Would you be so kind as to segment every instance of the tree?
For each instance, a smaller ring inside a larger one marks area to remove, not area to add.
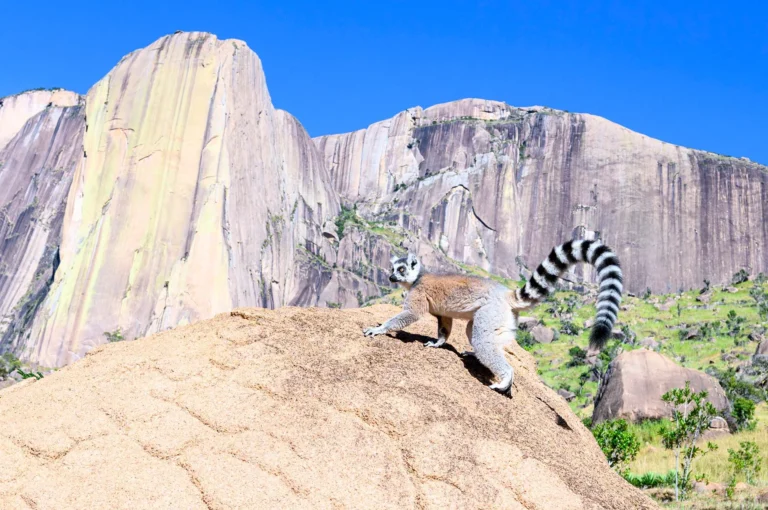
[[[671,427],[662,431],[662,440],[664,447],[674,451],[675,457],[675,498],[677,502],[685,498],[690,485],[691,469],[691,462],[697,457],[717,449],[717,445],[710,442],[707,446],[707,450],[703,450],[696,446],[696,442],[701,435],[702,431],[708,428],[710,421],[717,413],[713,405],[706,400],[707,391],[696,392],[690,388],[690,382],[686,381],[684,388],[675,388],[664,394],[661,399],[672,408]]]
[[[608,460],[609,465],[624,476],[628,471],[628,463],[635,459],[640,447],[639,441],[624,419],[617,419],[602,422],[595,426],[592,430],[594,436],[598,444]]]

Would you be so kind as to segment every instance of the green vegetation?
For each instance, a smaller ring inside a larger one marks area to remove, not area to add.
[[[739,450],[728,449],[729,461],[733,468],[733,475],[732,482],[735,486],[735,481],[739,475],[743,475],[747,483],[753,485],[761,470],[761,464],[760,450],[757,444],[751,441],[745,441],[740,443]]]
[[[394,225],[376,221],[369,221],[358,215],[356,206],[350,209],[342,205],[340,215],[335,219],[335,223],[339,240],[343,238],[347,230],[350,226],[385,238],[392,246],[397,247],[404,242],[406,238],[401,229]]]
[[[697,457],[718,449],[716,444],[709,442],[705,451],[696,445],[703,431],[707,429],[711,420],[717,415],[717,411],[711,403],[705,400],[707,396],[707,391],[695,392],[690,387],[690,383],[686,381],[685,388],[676,388],[664,394],[661,399],[673,409],[672,426],[662,432],[662,441],[665,448],[673,451],[675,456],[675,501],[685,498],[690,487],[691,469],[692,460]]]
[[[119,328],[114,331],[110,332],[105,332],[103,333],[109,343],[125,340],[120,328]]]
[[[609,465],[622,475],[628,472],[628,463],[635,459],[640,447],[640,444],[636,436],[630,429],[626,421],[622,419],[617,419],[603,422],[594,426],[592,431],[598,444],[608,460]]]

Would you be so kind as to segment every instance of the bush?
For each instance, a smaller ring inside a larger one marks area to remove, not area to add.
[[[577,346],[569,348],[568,354],[571,356],[571,360],[567,363],[566,367],[574,367],[586,364],[585,363],[587,351]]]
[[[521,330],[517,330],[516,336],[516,340],[518,344],[525,349],[528,350],[533,347],[536,343],[533,338],[533,337],[529,331]]]
[[[749,273],[745,269],[741,269],[736,273],[732,276],[731,285],[737,285],[744,282],[748,281],[749,277]]]
[[[712,404],[706,400],[708,393],[704,391],[698,393],[690,388],[690,384],[687,380],[684,388],[677,388],[669,391],[662,396],[662,400],[672,408],[672,427],[662,432],[662,442],[665,448],[673,451],[675,456],[675,500],[684,499],[690,486],[691,464],[694,459],[716,449],[717,445],[708,442],[707,450],[703,450],[695,445],[701,435],[702,431],[707,429],[711,420],[716,416],[716,410]]]
[[[563,320],[560,330],[560,333],[565,335],[576,336],[580,333],[579,327],[572,322],[567,320]]]
[[[640,444],[636,436],[630,429],[626,421],[622,419],[616,419],[597,424],[592,430],[592,432],[598,444],[608,460],[608,464],[621,474],[625,474],[628,471],[627,464],[634,460],[639,450]]]
[[[733,408],[732,415],[736,423],[738,430],[754,430],[756,426],[756,420],[754,419],[755,407],[755,403],[747,398],[737,397],[733,402]]]
[[[733,476],[732,480],[735,486],[735,480],[737,476],[744,475],[746,482],[750,484],[754,484],[755,479],[761,470],[761,458],[759,448],[755,442],[748,441],[740,442],[740,447],[737,452],[732,449],[728,449],[729,456],[728,459],[731,464],[733,471]]]
[[[639,475],[634,475],[630,473],[626,473],[624,477],[629,483],[636,487],[643,489],[662,487],[674,487],[676,474],[674,470],[672,470],[665,474],[659,474],[650,472]]]

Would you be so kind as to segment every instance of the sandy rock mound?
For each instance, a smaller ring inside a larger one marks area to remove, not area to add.
[[[398,310],[389,305],[353,310],[283,308],[278,310],[246,309],[143,339],[98,347],[85,358],[37,382],[29,380],[0,392],[0,509],[142,508],[493,508],[540,509],[655,508],[654,503],[611,471],[591,436],[561,398],[539,381],[529,354],[516,346],[509,357],[517,372],[514,400],[507,399],[483,386],[484,372],[474,365],[466,366],[454,349],[427,349],[420,344],[437,329],[433,320],[423,320],[398,337],[363,338],[361,328],[380,322]],[[467,346],[460,325],[450,342],[459,350]]]
[[[602,382],[593,413],[593,421],[597,422],[617,418],[622,418],[633,421],[671,417],[671,408],[662,401],[661,396],[671,389],[684,387],[686,382],[690,380],[691,388],[697,391],[707,390],[708,394],[707,400],[719,411],[729,410],[729,403],[722,388],[716,379],[702,372],[677,365],[673,361],[659,353],[645,349],[639,349],[622,353],[613,360]]]

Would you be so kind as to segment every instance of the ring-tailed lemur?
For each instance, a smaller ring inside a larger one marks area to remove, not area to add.
[[[441,347],[451,334],[453,318],[468,320],[466,332],[474,351],[463,353],[473,355],[497,377],[499,381],[489,387],[503,394],[511,395],[514,372],[503,353],[503,347],[514,340],[519,312],[540,303],[553,290],[556,280],[576,263],[583,262],[595,266],[599,280],[599,292],[597,300],[597,315],[590,337],[590,348],[600,350],[610,336],[618,314],[622,290],[622,274],[618,258],[602,241],[577,241],[567,242],[554,248],[546,259],[539,265],[523,288],[512,290],[494,281],[478,277],[455,274],[432,274],[424,272],[416,256],[409,253],[406,258],[392,258],[393,271],[389,279],[405,288],[407,293],[403,311],[380,326],[364,329],[365,336],[374,336],[405,328],[427,313],[438,318],[438,339],[425,345],[431,347]]]

